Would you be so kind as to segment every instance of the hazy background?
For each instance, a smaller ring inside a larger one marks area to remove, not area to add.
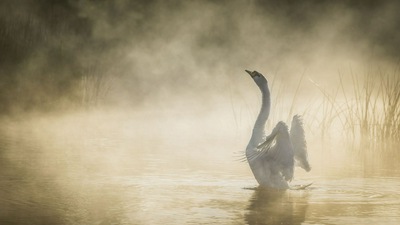
[[[171,0],[117,1],[1,0],[0,9],[0,224],[132,224],[164,223],[170,219],[196,223],[215,223],[215,219],[239,223],[269,219],[270,215],[299,224],[306,220],[311,223],[341,222],[336,217],[348,216],[347,224],[359,223],[374,218],[381,222],[383,217],[397,224],[398,204],[397,200],[398,178],[370,180],[366,179],[399,175],[400,111],[400,3],[396,1],[311,1],[203,0],[185,1]],[[260,92],[244,69],[260,71],[268,78],[272,96],[272,108],[267,127],[269,131],[280,119],[289,122],[294,113],[303,114],[312,171],[308,173],[297,169],[295,180],[315,181],[310,192],[298,192],[300,196],[277,198],[278,208],[262,194],[242,189],[257,185],[247,164],[238,161],[248,141],[260,106]],[[310,208],[306,215],[310,196]]]
[[[170,108],[175,105],[210,110],[215,110],[221,102],[235,101],[255,87],[244,73],[244,69],[256,69],[268,76],[275,76],[280,83],[296,86],[303,74],[321,84],[330,84],[337,79],[339,71],[359,73],[378,68],[389,70],[398,64],[400,48],[399,14],[400,4],[390,1],[257,1],[253,0],[233,1],[130,1],[126,0],[110,1],[59,1],[44,0],[33,1],[7,1],[0,2],[0,112],[5,115],[33,111],[61,111],[91,106],[130,106],[138,108],[145,106]],[[313,91],[310,82],[305,81],[300,93]]]

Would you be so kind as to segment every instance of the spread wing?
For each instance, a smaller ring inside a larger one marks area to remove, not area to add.
[[[309,164],[308,159],[307,145],[305,137],[305,133],[301,116],[297,115],[296,114],[293,118],[290,131],[290,137],[293,147],[294,153],[294,157],[296,161],[297,164],[308,172],[311,169]]]
[[[275,147],[275,136],[277,135],[272,135],[272,134],[268,136],[267,136],[265,141],[258,146],[252,151],[247,153],[246,157],[249,162],[262,159],[265,159],[269,157],[273,157],[271,155],[271,149],[274,145]]]
[[[261,160],[265,162],[265,163],[269,163],[273,170],[278,171],[282,173],[286,180],[291,180],[293,176],[293,171],[294,161],[292,144],[291,144],[287,126],[284,122],[279,122],[275,127],[269,136],[267,136],[265,141],[261,144],[252,152],[247,155],[247,158],[250,162],[254,160]]]

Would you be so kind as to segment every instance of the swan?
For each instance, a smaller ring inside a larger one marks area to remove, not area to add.
[[[290,189],[288,182],[293,179],[294,173],[294,166],[298,166],[309,172],[311,168],[308,161],[308,157],[307,148],[302,120],[301,116],[295,115],[292,120],[290,132],[287,124],[281,121],[277,123],[269,135],[265,135],[265,125],[270,113],[271,99],[267,80],[260,72],[245,70],[251,77],[259,88],[262,94],[262,105],[254,126],[250,140],[246,148],[245,155],[251,169],[255,178],[261,187],[265,187],[277,189]]]

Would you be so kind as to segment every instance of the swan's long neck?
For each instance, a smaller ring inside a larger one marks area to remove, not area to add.
[[[270,113],[270,106],[271,102],[270,99],[270,93],[268,88],[267,84],[263,86],[259,86],[262,94],[262,104],[261,109],[258,116],[253,129],[251,138],[247,147],[247,150],[251,150],[258,146],[258,145],[264,141],[265,133],[265,125]]]

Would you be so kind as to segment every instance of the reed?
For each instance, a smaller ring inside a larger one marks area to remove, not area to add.
[[[400,142],[400,74],[398,68],[391,73],[380,70],[367,72],[360,75],[352,72],[347,77],[343,73],[339,73],[339,83],[337,88],[332,92],[328,92],[318,84],[312,81],[322,94],[322,103],[318,107],[318,112],[322,113],[319,130],[323,139],[327,133],[332,132],[331,125],[338,124],[342,132],[341,136],[352,142],[358,142],[363,148],[370,149],[374,149],[395,150],[394,146]]]
[[[294,114],[304,114],[300,111],[296,111],[299,109],[296,107],[298,99],[298,94],[302,83],[305,76],[304,72],[300,77],[296,84],[294,83],[295,86],[288,86],[280,77],[276,75],[271,77],[270,87],[271,95],[271,110],[269,118],[267,122],[267,129],[273,129],[279,121],[284,121],[288,124],[290,124]],[[292,92],[287,92],[291,89],[296,91]],[[290,104],[288,104],[288,99],[291,99]]]
[[[342,105],[338,104],[338,100],[339,88],[336,88],[331,91],[326,90],[313,80],[309,79],[309,81],[313,83],[318,89],[322,94],[322,100],[315,108],[310,114],[314,114],[313,118],[316,123],[316,127],[320,135],[322,140],[325,140],[325,138],[330,136],[330,134],[334,128],[333,128],[337,121],[341,123],[342,127],[344,124],[341,117],[343,112]]]
[[[112,77],[103,72],[103,70],[100,70],[100,66],[96,65],[83,70],[81,76],[81,81],[80,85],[81,89],[81,94],[80,92],[82,106],[86,108],[91,108],[99,106],[102,101],[104,101],[110,90],[112,85]]]

